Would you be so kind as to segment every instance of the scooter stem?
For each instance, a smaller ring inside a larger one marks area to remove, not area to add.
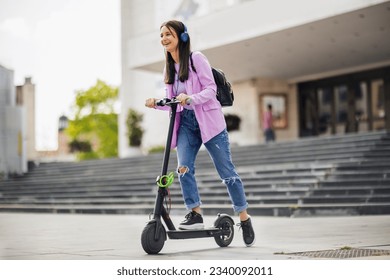
[[[166,145],[164,153],[164,158],[162,167],[162,171],[161,176],[167,175],[168,167],[169,163],[169,159],[170,155],[172,138],[176,115],[177,107],[177,103],[172,103],[171,105],[170,103],[171,109],[170,121],[169,126],[168,135],[166,143]]]
[[[169,127],[164,156],[162,167],[161,176],[167,175],[171,146],[173,131],[175,122],[177,107],[177,103],[173,102],[168,102],[169,106],[171,107],[171,111]],[[169,215],[163,205],[164,198],[167,194],[167,189],[159,187],[157,194],[154,212],[154,220],[160,221],[161,216],[165,222],[169,230],[176,230],[172,222],[169,217]]]

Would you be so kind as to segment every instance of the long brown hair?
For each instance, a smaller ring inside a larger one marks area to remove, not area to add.
[[[179,59],[180,66],[178,75],[181,82],[183,82],[188,79],[189,73],[189,58],[191,53],[190,38],[188,34],[188,39],[185,42],[180,39],[180,34],[184,33],[186,29],[185,25],[181,22],[176,20],[171,20],[161,24],[160,29],[165,26],[173,33],[178,37]],[[173,84],[175,79],[175,73],[176,71],[174,65],[175,63],[170,53],[166,51],[166,73],[163,81],[167,84]]]

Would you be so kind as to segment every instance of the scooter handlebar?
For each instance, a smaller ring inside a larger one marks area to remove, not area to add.
[[[180,104],[181,102],[175,98],[171,99],[167,98],[162,98],[164,99],[157,100],[155,101],[155,105],[158,106],[169,106],[175,104]],[[190,98],[189,100],[187,100],[186,104],[189,105],[193,102],[192,101]]]
[[[166,106],[170,101],[171,103],[171,100],[167,98],[162,98],[164,99],[157,100],[155,101],[155,105],[158,106]]]

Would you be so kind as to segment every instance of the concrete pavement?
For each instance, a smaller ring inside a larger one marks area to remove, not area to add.
[[[280,217],[252,217],[256,235],[256,245],[247,249],[242,242],[242,232],[235,226],[235,236],[231,245],[226,248],[219,248],[213,238],[208,238],[184,240],[166,240],[164,247],[159,255],[148,255],[143,251],[140,240],[141,233],[148,219],[148,215],[92,215],[48,214],[0,213],[0,259],[7,260],[112,260],[185,259],[257,260],[313,259],[309,257],[290,255],[290,253],[313,251],[331,250],[343,248],[352,248],[390,250],[390,215],[370,216],[323,217],[288,218]],[[377,254],[358,258],[359,259],[381,259],[390,260],[390,255]],[[215,216],[205,216],[205,225],[212,225]],[[182,220],[183,216],[171,216],[176,225]],[[234,217],[236,223],[238,218]]]

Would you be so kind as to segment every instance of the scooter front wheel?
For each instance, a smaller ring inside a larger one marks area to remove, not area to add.
[[[227,247],[232,242],[234,235],[234,223],[232,219],[228,216],[225,216],[218,218],[216,222],[215,223],[215,227],[221,229],[224,233],[221,235],[215,236],[214,238],[217,244],[221,247]]]
[[[164,245],[166,238],[166,232],[164,226],[160,225],[156,223],[150,223],[145,226],[145,227],[142,233],[141,238],[141,243],[143,248],[146,253],[151,254],[157,254],[160,252]]]

